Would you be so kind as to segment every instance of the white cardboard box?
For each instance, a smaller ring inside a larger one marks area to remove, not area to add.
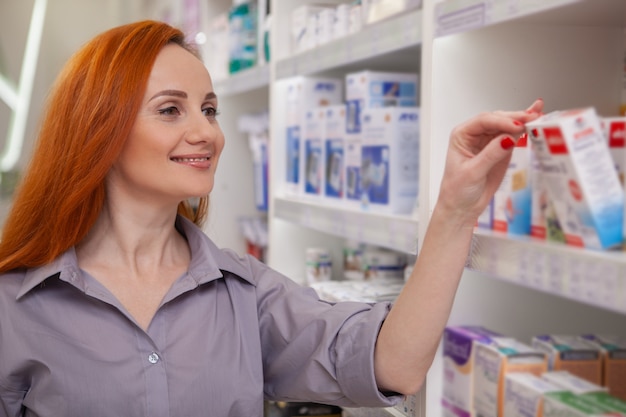
[[[373,211],[400,214],[410,214],[414,209],[418,195],[419,141],[420,112],[418,107],[390,107],[386,108],[373,108],[365,109],[363,113],[362,145],[361,150],[361,180],[362,192],[361,199],[364,209]]]
[[[607,142],[604,138],[599,118],[593,108],[584,108],[545,115],[526,125],[528,132],[541,166],[541,171],[565,235],[566,243],[574,246],[603,249],[619,246],[623,240],[624,192],[614,168]]]

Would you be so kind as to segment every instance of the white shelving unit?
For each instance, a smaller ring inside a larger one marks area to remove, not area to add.
[[[295,278],[301,275],[305,247],[323,244],[340,253],[342,239],[356,239],[409,252],[415,251],[415,238],[423,233],[436,199],[443,168],[449,132],[458,123],[482,111],[526,108],[536,97],[543,97],[547,110],[593,105],[601,114],[615,114],[619,106],[622,71],[623,31],[626,26],[626,3],[622,0],[447,0],[440,2],[424,0],[422,8],[365,28],[363,32],[294,56],[283,54],[274,61],[270,73],[273,179],[270,209],[270,265]],[[284,176],[282,79],[296,75],[342,75],[359,68],[420,72],[422,113],[420,171],[420,206],[418,216],[405,218],[364,213],[288,197],[282,194],[279,179]],[[626,253],[589,251],[477,230],[465,273],[450,320],[451,324],[481,324],[524,340],[539,333],[613,332],[623,334],[626,308]],[[439,355],[432,366],[425,388],[418,396],[417,416],[441,416],[441,361]],[[271,7],[276,11],[272,45],[274,50],[287,51],[289,11],[306,1],[289,2],[275,0]]]
[[[421,8],[363,28],[361,32],[296,55],[289,55],[289,13],[295,8],[313,0],[272,0],[271,63],[265,67],[255,68],[215,83],[222,109],[221,124],[228,139],[212,199],[212,217],[221,223],[214,226],[217,244],[232,246],[220,236],[232,232],[232,217],[237,213],[253,211],[251,171],[245,140],[236,130],[236,115],[249,111],[258,111],[269,104],[271,123],[269,242],[268,264],[296,280],[303,282],[305,247],[322,245],[329,248],[339,260],[346,238],[415,254],[437,197],[451,128],[483,110],[523,109],[539,96],[545,100],[546,111],[592,105],[605,116],[615,114],[619,106],[623,66],[624,30],[626,26],[626,0],[424,0]],[[346,73],[364,69],[416,72],[420,74],[421,126],[419,211],[413,216],[380,215],[287,197],[282,191],[281,181],[284,177],[285,79],[297,75],[327,75],[343,77]],[[533,334],[591,332],[623,334],[626,309],[626,253],[582,250],[534,240],[477,230],[449,324],[479,324],[527,341]],[[424,389],[415,398],[415,416],[441,417],[441,355],[436,356]],[[217,10],[224,10],[231,1],[209,2]]]

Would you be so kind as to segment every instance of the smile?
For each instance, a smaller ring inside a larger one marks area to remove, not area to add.
[[[176,162],[201,162],[208,161],[209,159],[209,157],[205,157],[187,158],[182,158],[173,157],[172,160]]]

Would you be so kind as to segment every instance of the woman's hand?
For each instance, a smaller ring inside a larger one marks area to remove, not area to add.
[[[449,316],[470,246],[474,227],[478,216],[484,209],[499,185],[507,168],[515,142],[525,129],[524,124],[539,117],[543,109],[543,101],[537,100],[525,111],[483,113],[458,126],[451,134],[445,169],[438,201],[427,227],[420,252],[411,275],[384,322],[378,337],[375,352],[375,372],[378,385],[382,390],[411,394],[419,390],[430,367]]]
[[[439,195],[438,204],[450,212],[461,216],[461,221],[467,225],[473,227],[478,217],[485,208],[499,185],[507,169],[515,143],[525,130],[524,124],[535,119],[543,112],[543,100],[536,100],[526,111],[498,111],[480,114],[456,127],[451,133],[445,168]]]

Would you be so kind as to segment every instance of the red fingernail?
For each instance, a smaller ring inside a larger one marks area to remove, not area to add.
[[[513,124],[517,126],[521,126],[523,124],[520,122],[521,121],[515,120],[514,119]]]
[[[502,139],[500,143],[501,147],[505,150],[508,150],[514,147],[515,145],[515,143],[512,138],[508,137],[506,137]]]

